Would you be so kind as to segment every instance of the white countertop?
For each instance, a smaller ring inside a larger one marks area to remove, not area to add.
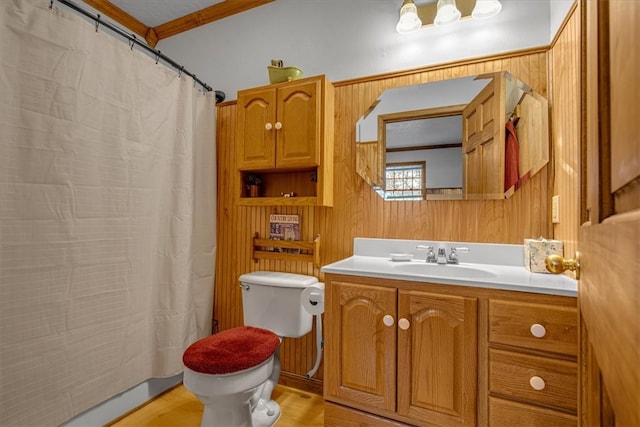
[[[524,267],[524,247],[520,245],[513,245],[406,240],[355,238],[354,243],[354,256],[321,267],[321,272],[349,275],[456,285],[577,297],[577,281],[565,275],[560,275],[541,273],[532,273]],[[436,253],[439,247],[445,247],[448,255],[450,246],[470,248],[468,253],[457,253],[461,264],[438,266],[432,269],[427,266],[422,267],[414,264],[426,264],[426,251],[417,250],[417,245],[433,246]],[[413,255],[411,261],[392,261],[390,255],[401,253]],[[474,277],[472,273],[456,277],[454,271],[469,272],[473,269],[481,270],[486,277]],[[424,274],[425,271],[434,270],[434,274]],[[446,272],[448,277],[444,277],[437,272]],[[423,272],[413,271],[415,267]]]

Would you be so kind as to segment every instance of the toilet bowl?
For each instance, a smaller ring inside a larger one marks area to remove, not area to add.
[[[183,376],[184,386],[196,395],[205,406],[201,425],[213,427],[261,427],[273,425],[280,415],[279,407],[273,405],[262,408],[260,414],[255,409],[259,399],[255,399],[256,391],[265,384],[273,372],[275,354],[280,344],[280,338],[268,330],[246,326],[226,330],[195,342],[185,350],[183,357],[185,368]]]
[[[318,282],[316,277],[289,273],[258,271],[240,276],[245,326],[229,329],[199,340],[188,347],[183,356],[185,367],[183,381],[185,388],[193,392],[204,405],[204,410],[201,427],[271,427],[280,417],[280,406],[270,397],[280,375],[279,344],[284,337],[301,337],[312,330],[312,316],[303,309],[301,301],[302,290]]]

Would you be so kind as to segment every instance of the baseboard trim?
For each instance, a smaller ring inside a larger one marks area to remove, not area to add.
[[[324,381],[312,378],[307,378],[303,376],[292,374],[285,372],[281,372],[281,374],[278,383],[282,385],[322,396],[323,394],[323,382]]]

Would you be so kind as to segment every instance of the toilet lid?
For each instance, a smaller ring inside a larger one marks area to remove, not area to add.
[[[280,343],[279,337],[269,330],[248,326],[243,326],[226,330],[201,339],[190,345],[183,354],[183,362],[185,366],[194,371],[207,374],[217,375],[233,373],[259,365],[273,355]]]

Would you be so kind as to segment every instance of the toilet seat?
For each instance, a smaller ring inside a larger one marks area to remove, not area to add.
[[[248,326],[242,326],[223,331],[206,337],[195,342],[186,349],[183,355],[183,362],[185,366],[196,372],[213,375],[231,374],[254,367],[268,360],[274,353],[280,344],[280,338],[274,333],[265,329]]]

